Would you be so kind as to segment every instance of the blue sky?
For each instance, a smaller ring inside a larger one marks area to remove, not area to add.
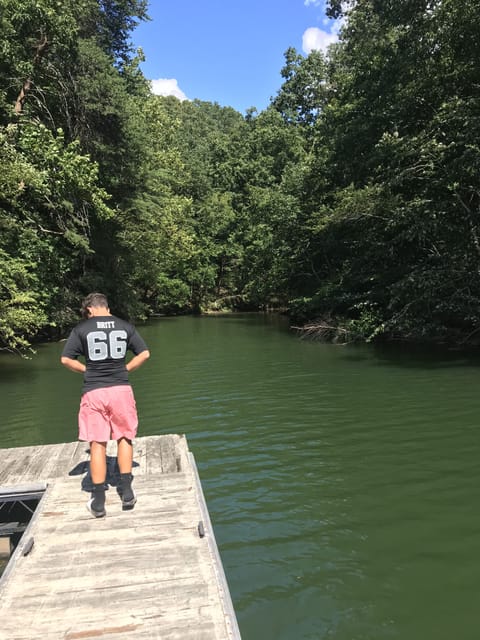
[[[152,92],[164,95],[176,95],[181,99],[198,99],[218,103],[223,106],[230,106],[243,113],[250,107],[255,107],[260,111],[267,107],[271,97],[275,96],[282,83],[280,72],[284,64],[284,53],[288,47],[294,47],[305,56],[312,48],[324,50],[337,36],[338,26],[325,17],[325,0],[168,0],[151,0],[148,13],[153,20],[140,24],[133,33],[132,42],[137,47],[142,47],[147,60],[141,65],[143,73],[152,83]]]

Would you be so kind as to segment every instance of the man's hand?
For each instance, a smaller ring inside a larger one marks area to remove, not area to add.
[[[61,362],[65,367],[74,372],[83,373],[86,371],[86,365],[78,360],[69,358],[64,356],[61,357]]]
[[[146,350],[134,356],[127,364],[126,368],[128,372],[130,372],[140,367],[150,356],[150,351]]]

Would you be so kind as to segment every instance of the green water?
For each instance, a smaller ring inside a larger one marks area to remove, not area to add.
[[[480,417],[480,359],[463,354],[327,345],[298,340],[280,318],[259,316],[160,319],[140,328],[153,354],[149,363],[131,376],[141,420],[139,435],[185,433],[197,461],[243,640],[471,640],[479,639],[480,546],[478,425]],[[1,443],[5,447],[76,440],[76,421],[81,379],[58,365],[62,344],[41,346],[29,362],[6,354],[0,358]]]

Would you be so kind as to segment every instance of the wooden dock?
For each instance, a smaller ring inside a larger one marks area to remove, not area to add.
[[[150,639],[175,640],[238,640],[240,634],[193,456],[183,436],[168,435],[138,438],[134,446],[134,486],[138,499],[134,511],[123,511],[117,491],[116,442],[109,442],[106,502],[107,518],[94,519],[86,509],[90,486],[88,444],[80,442],[0,450],[0,500],[26,499],[36,491],[38,505],[0,580],[0,640]]]

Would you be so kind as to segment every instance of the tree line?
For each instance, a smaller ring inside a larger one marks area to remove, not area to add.
[[[21,350],[36,340],[62,337],[78,317],[79,299],[90,290],[106,292],[114,312],[136,320],[155,315],[234,309],[282,309],[314,335],[336,340],[405,339],[470,344],[480,339],[480,147],[480,4],[457,0],[363,0],[328,3],[329,16],[345,18],[340,38],[326,56],[316,50],[304,56],[292,48],[286,50],[281,85],[265,110],[250,109],[244,114],[214,103],[155,96],[141,71],[142,53],[131,45],[136,24],[148,18],[147,0],[0,0],[0,299],[0,349]]]

